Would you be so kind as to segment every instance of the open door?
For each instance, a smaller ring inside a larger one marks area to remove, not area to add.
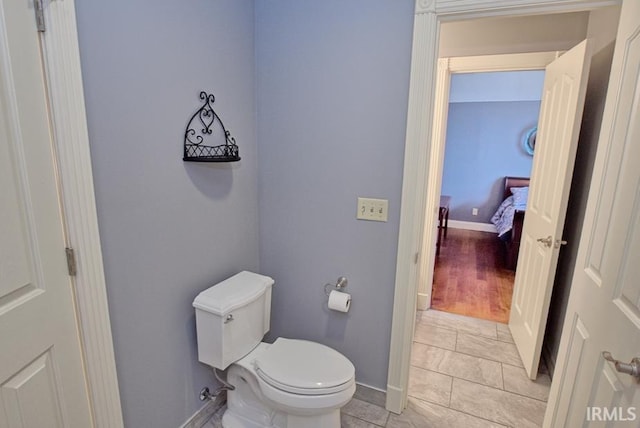
[[[532,172],[532,178],[522,236],[509,323],[510,329],[526,370],[531,380],[536,378],[559,252],[562,241],[562,234],[584,104],[590,60],[588,41],[587,39],[548,65],[546,69]]]
[[[640,2],[633,0],[623,2],[593,175],[562,334],[557,363],[544,425],[549,427],[600,426],[637,426],[640,419],[640,373],[628,374],[634,365],[640,369],[640,304],[640,80]],[[618,364],[605,359],[604,351],[622,363]]]
[[[47,98],[46,81],[39,34],[35,24],[32,2],[0,0],[0,333],[0,427],[12,428],[17,427],[83,428],[93,426],[74,302],[74,295],[65,257],[65,231],[61,214]]]

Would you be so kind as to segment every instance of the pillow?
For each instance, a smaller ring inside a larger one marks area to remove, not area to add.
[[[518,188],[510,188],[512,195],[513,193],[514,200],[513,205],[516,210],[525,210],[527,205],[528,193],[529,187],[520,187]]]

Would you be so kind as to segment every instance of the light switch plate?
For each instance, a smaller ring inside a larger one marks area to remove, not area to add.
[[[359,197],[357,207],[357,219],[375,221],[386,222],[388,219],[388,200],[384,199],[364,198]]]

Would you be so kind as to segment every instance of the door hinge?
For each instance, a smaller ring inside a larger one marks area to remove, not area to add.
[[[34,6],[36,22],[38,32],[45,32],[46,26],[45,28],[44,5],[44,0],[34,0]]]
[[[65,248],[66,256],[67,260],[68,274],[71,276],[76,276],[77,271],[77,267],[75,253],[73,248]]]
[[[418,252],[416,252],[414,258],[414,264],[418,264],[419,258],[420,257],[420,253]]]

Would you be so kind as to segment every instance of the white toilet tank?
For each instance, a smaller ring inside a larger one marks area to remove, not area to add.
[[[270,327],[271,290],[274,283],[272,278],[247,271],[243,271],[201,292],[195,299],[193,303],[196,314],[196,323],[199,361],[221,370],[225,369],[232,363],[245,356],[259,344]]]

